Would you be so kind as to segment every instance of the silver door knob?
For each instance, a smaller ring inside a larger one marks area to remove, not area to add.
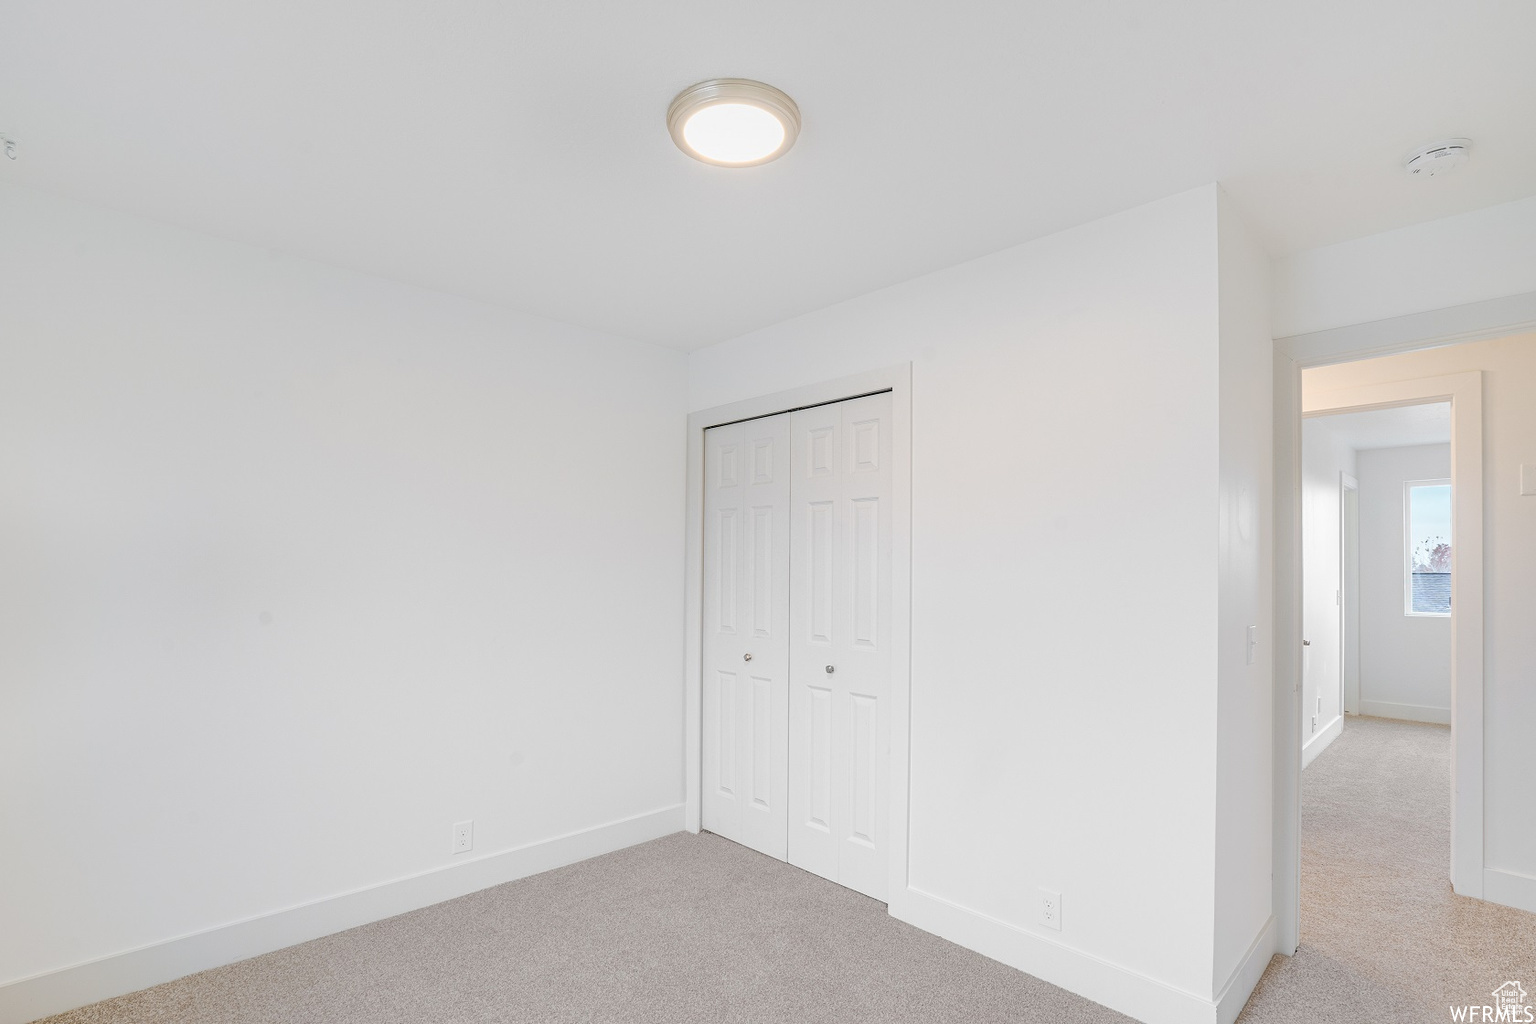
[[[828,674],[834,674],[834,666],[829,664],[825,666],[825,672]]]
[[[1303,640],[1303,645],[1306,646],[1311,646],[1311,641],[1306,639]]]
[[[752,653],[744,653],[744,661],[749,662],[752,660]]]

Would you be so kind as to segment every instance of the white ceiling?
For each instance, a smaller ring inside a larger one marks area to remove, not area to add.
[[[0,9],[0,130],[21,141],[21,161],[0,161],[0,178],[294,253],[679,348],[695,347],[1216,179],[1224,183],[1278,254],[1536,194],[1535,5],[1526,0],[1162,0],[884,0],[580,0],[267,0],[209,4],[206,0],[8,0]],[[685,85],[713,76],[757,77],[787,90],[801,105],[805,129],[792,153],[765,167],[733,171],[692,162],[674,148],[663,122],[669,99]],[[1412,146],[1451,134],[1474,138],[1473,162],[1446,178],[1409,180],[1398,161]]]
[[[1317,417],[1333,435],[1348,447],[1358,450],[1367,450],[1418,445],[1449,443],[1451,439],[1451,408],[1449,403],[1435,403],[1353,413],[1336,414]]]

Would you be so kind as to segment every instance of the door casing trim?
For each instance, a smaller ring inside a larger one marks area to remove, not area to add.
[[[1273,904],[1279,953],[1293,955],[1299,940],[1300,892],[1300,783],[1301,759],[1300,658],[1301,628],[1300,470],[1302,405],[1301,376],[1302,369],[1519,334],[1536,327],[1536,291],[1277,339],[1274,344],[1275,600],[1274,638],[1274,821]],[[1477,819],[1475,853],[1469,835],[1456,837],[1468,845],[1457,852],[1455,889],[1467,895],[1483,896],[1481,759],[1482,645],[1480,631],[1475,650],[1479,665],[1476,693],[1479,746],[1475,761],[1478,792],[1467,800],[1475,802]],[[1475,596],[1480,609],[1483,595],[1480,571]],[[1482,553],[1480,513],[1477,520],[1479,565]],[[1458,765],[1463,763],[1462,752],[1455,752]],[[1459,822],[1465,833],[1471,821]]]
[[[1359,669],[1358,630],[1358,537],[1358,509],[1359,487],[1357,478],[1346,472],[1340,471],[1339,478],[1340,510],[1339,518],[1340,548],[1339,578],[1340,582],[1339,620],[1340,626],[1340,716],[1359,713]],[[1355,666],[1353,694],[1349,683],[1348,654],[1350,642],[1355,644]],[[1354,531],[1350,530],[1347,495],[1354,492],[1356,505]],[[1349,555],[1353,548],[1357,573],[1354,587],[1348,586],[1349,572]],[[1356,603],[1355,629],[1351,630],[1349,620],[1349,606],[1351,599]]]

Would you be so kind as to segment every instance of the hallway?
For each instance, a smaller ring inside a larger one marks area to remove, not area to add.
[[[1239,1020],[1248,1023],[1381,1020],[1438,1022],[1449,1020],[1451,1004],[1488,1003],[1495,988],[1512,979],[1536,994],[1536,914],[1455,896],[1448,881],[1450,728],[1442,726],[1354,716],[1347,718],[1343,734],[1302,775],[1301,944],[1294,959],[1275,958]]]

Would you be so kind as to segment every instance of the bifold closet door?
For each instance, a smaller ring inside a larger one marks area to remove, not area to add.
[[[709,429],[705,437],[705,480],[702,743],[702,824],[705,829],[782,860],[787,856],[788,726],[790,415],[785,414]]]
[[[791,585],[790,654],[789,862],[877,899],[885,899],[887,887],[887,791],[891,657],[891,397],[881,394],[791,413]]]

